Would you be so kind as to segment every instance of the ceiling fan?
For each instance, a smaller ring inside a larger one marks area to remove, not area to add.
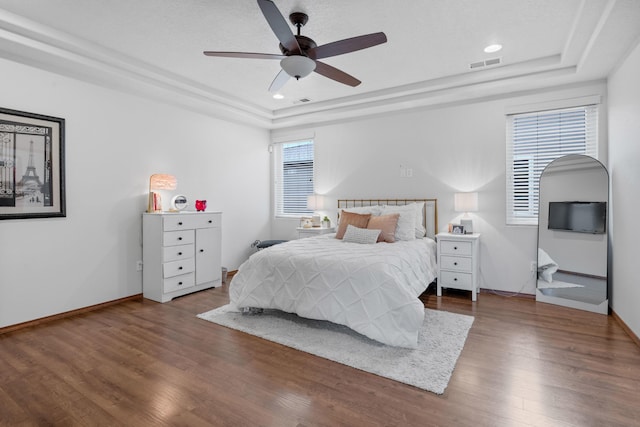
[[[263,59],[278,59],[282,68],[269,87],[269,92],[278,92],[291,77],[298,79],[305,77],[314,71],[319,74],[336,81],[354,87],[359,85],[361,81],[343,71],[317,60],[351,52],[375,46],[387,42],[386,35],[382,32],[369,34],[346,39],[318,46],[312,39],[300,34],[300,29],[308,22],[308,17],[305,13],[299,12],[290,13],[289,21],[297,28],[297,35],[294,34],[275,4],[270,0],[257,0],[258,5],[271,28],[280,42],[280,54],[237,52],[203,51],[206,56]]]

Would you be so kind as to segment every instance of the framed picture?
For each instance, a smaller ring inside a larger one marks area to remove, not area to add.
[[[465,234],[464,227],[465,226],[461,225],[454,224],[452,227],[452,234]]]
[[[15,219],[57,217],[66,217],[65,198],[64,149],[65,119],[0,108],[0,219]]]

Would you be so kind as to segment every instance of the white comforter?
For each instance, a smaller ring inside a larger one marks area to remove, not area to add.
[[[412,348],[417,346],[418,332],[422,325],[425,307],[418,297],[436,277],[435,242],[429,238],[391,243],[362,244],[345,242],[334,238],[334,234],[318,236],[286,242],[255,253],[241,265],[230,286],[230,308],[237,310],[249,307],[276,309],[294,313],[307,318],[325,320],[344,325],[370,338],[389,345]]]

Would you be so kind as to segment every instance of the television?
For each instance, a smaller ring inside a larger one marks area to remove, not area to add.
[[[571,202],[549,202],[549,206],[548,229],[595,234],[604,234],[606,231],[606,222],[607,202],[588,202],[575,201]]]

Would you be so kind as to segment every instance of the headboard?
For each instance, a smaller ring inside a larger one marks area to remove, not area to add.
[[[437,199],[338,199],[338,213],[342,209],[346,209],[354,207],[385,205],[400,206],[415,203],[425,202],[423,214],[424,226],[427,231],[426,235],[431,238],[435,238],[438,229],[437,212]]]

